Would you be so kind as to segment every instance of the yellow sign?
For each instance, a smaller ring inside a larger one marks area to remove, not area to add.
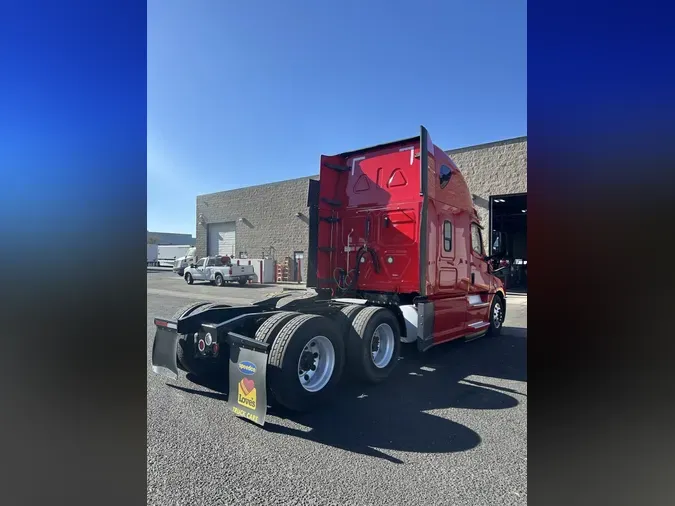
[[[237,400],[239,404],[247,408],[254,410],[256,409],[256,391],[255,384],[253,380],[248,378],[243,378],[238,385],[238,396]]]

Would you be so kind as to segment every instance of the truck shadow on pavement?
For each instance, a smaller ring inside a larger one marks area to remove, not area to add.
[[[425,353],[419,353],[413,345],[403,345],[399,365],[389,379],[383,384],[363,386],[350,378],[347,370],[342,387],[333,403],[316,412],[298,414],[276,407],[270,408],[265,426],[267,431],[296,437],[360,454],[384,459],[394,463],[403,464],[401,460],[382,450],[422,453],[451,453],[469,450],[481,444],[481,435],[464,425],[450,420],[442,413],[434,414],[429,411],[451,409],[478,410],[497,410],[515,407],[526,395],[514,389],[492,384],[500,379],[526,382],[526,329],[505,327],[499,338],[483,338],[470,342],[449,343],[433,348]],[[189,375],[188,379],[214,391],[206,392],[174,386],[179,389],[220,400],[227,400],[227,383],[214,384]],[[290,420],[310,429],[305,430],[289,427],[283,420]],[[482,379],[465,379],[470,376],[478,376]]]

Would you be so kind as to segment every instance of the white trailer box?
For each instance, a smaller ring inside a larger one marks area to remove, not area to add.
[[[158,245],[156,244],[147,244],[147,265],[156,265],[156,264],[158,260]]]
[[[275,273],[274,260],[270,259],[262,259],[258,258],[256,259],[248,258],[246,259],[232,259],[232,264],[243,265],[249,265],[253,266],[258,282],[263,283],[275,283]]]
[[[160,266],[173,267],[175,259],[186,255],[187,251],[193,246],[187,245],[158,245],[158,259]]]

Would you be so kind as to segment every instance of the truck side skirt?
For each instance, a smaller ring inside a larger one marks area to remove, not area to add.
[[[420,351],[425,351],[434,345],[433,339],[434,317],[434,302],[419,302],[417,307],[418,311],[417,345]]]

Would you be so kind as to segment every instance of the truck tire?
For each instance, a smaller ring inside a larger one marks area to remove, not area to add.
[[[224,281],[223,277],[220,273],[216,273],[214,282],[216,286],[221,287],[224,285]]]
[[[486,335],[495,337],[500,335],[502,328],[505,315],[505,303],[503,298],[499,295],[495,294],[491,305],[489,314],[490,320],[490,325],[486,334]]]
[[[399,326],[396,316],[386,308],[374,306],[369,306],[356,313],[351,324],[347,347],[347,353],[350,367],[358,378],[371,383],[379,383],[386,379],[397,365],[401,347]]]
[[[247,284],[248,280],[249,279],[240,277],[239,279],[238,277],[238,284],[241,286],[243,286]]]
[[[188,316],[198,310],[202,309],[205,306],[210,304],[207,302],[203,301],[189,304],[177,310],[172,319],[176,321],[183,317]],[[182,360],[187,346],[184,341],[187,339],[187,335],[183,334],[179,337],[177,348],[177,364],[178,368],[184,371],[189,372],[183,364]]]
[[[255,334],[255,339],[259,341],[264,342],[271,345],[281,330],[287,322],[299,315],[299,313],[291,312],[282,312],[275,314],[266,320],[257,330]]]
[[[350,305],[342,308],[341,312],[348,320],[350,324],[356,315],[359,311],[364,309],[368,306],[357,304],[355,305]]]
[[[193,280],[192,276],[189,272],[185,274],[184,278],[187,284],[191,285],[193,284]]]
[[[268,385],[273,398],[277,403],[291,410],[302,412],[319,406],[331,398],[342,375],[345,359],[344,343],[334,328],[333,322],[326,317],[315,315],[298,315],[287,322],[279,332],[271,345],[268,360]]]
[[[283,327],[292,319],[299,315],[301,313],[291,312],[282,312],[273,315],[264,322],[257,330],[255,334],[255,339],[270,345],[272,344]],[[272,403],[280,404],[278,400],[276,399],[272,390],[268,388],[268,400]]]
[[[210,302],[204,301],[192,303],[185,306],[176,311],[172,318],[175,321],[183,317],[189,316],[191,314],[197,309],[204,306],[212,304]]]
[[[347,336],[345,342],[346,351],[348,350],[350,345],[349,343],[350,339],[354,339],[352,335],[352,323],[354,319],[359,312],[368,306],[358,304],[342,307],[339,314],[334,317],[342,327],[343,335]],[[360,340],[357,335],[355,339]]]

